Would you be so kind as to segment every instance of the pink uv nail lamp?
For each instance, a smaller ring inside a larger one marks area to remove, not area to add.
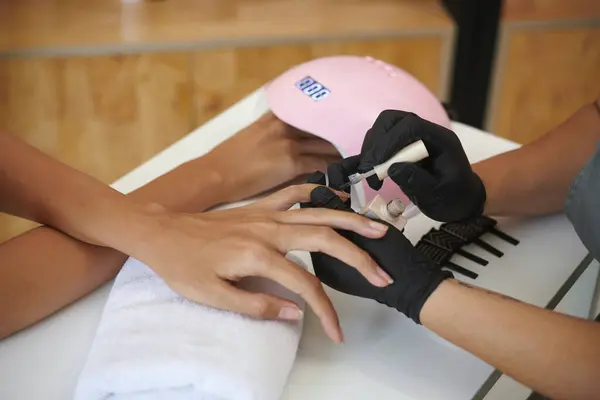
[[[281,120],[294,127],[322,138],[332,143],[344,157],[359,154],[366,133],[382,110],[393,109],[413,112],[423,118],[443,126],[450,128],[450,121],[443,107],[434,95],[420,82],[408,73],[397,67],[369,57],[349,56],[333,56],[310,61],[292,68],[271,82],[266,89],[267,101],[272,112]],[[388,199],[399,198],[407,201],[406,197],[394,183],[387,179],[379,193]],[[363,185],[366,201],[372,200],[376,193],[363,181]]]

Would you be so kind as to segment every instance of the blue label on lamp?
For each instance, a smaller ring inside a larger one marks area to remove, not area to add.
[[[301,90],[305,94],[313,99],[313,100],[318,101],[322,100],[330,94],[330,90],[328,89],[322,84],[318,82],[309,76],[307,76],[301,80],[296,83],[296,87]]]

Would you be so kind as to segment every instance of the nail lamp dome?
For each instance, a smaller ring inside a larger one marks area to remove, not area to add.
[[[332,56],[313,60],[293,67],[268,84],[266,91],[267,100],[271,110],[279,119],[296,128],[322,138],[332,143],[344,157],[359,154],[366,132],[372,125],[381,111],[388,109],[410,111],[431,122],[450,128],[450,121],[444,109],[437,98],[420,82],[410,74],[397,67],[369,57],[349,56]],[[387,178],[379,193],[387,199],[400,198],[407,202],[406,197],[398,187]],[[365,201],[372,199],[376,193],[363,181]]]

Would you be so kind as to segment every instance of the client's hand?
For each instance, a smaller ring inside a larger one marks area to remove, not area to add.
[[[340,156],[334,146],[324,140],[298,130],[284,123],[269,112],[228,140],[218,146],[204,157],[219,177],[220,187],[224,194],[223,202],[237,201],[276,187],[317,170],[324,170],[328,164],[339,161]]]
[[[148,211],[141,242],[129,243],[130,254],[148,264],[171,288],[189,299],[218,308],[234,311],[259,318],[300,319],[301,311],[293,302],[269,295],[246,292],[236,287],[235,282],[247,276],[260,276],[277,282],[303,297],[319,317],[326,332],[334,340],[340,343],[343,339],[337,315],[317,278],[284,257],[291,250],[305,250],[326,254],[333,260],[339,259],[346,268],[353,269],[376,287],[386,286],[390,279],[367,254],[331,229],[335,228],[372,238],[382,237],[388,227],[358,215],[323,209],[307,209],[287,210],[292,204],[309,201],[310,192],[317,185],[300,185],[287,188],[250,205],[234,209],[197,214],[174,214],[159,208]]]
[[[420,311],[428,297],[432,294],[442,281],[453,276],[450,272],[440,270],[438,266],[414,248],[401,232],[390,225],[386,234],[382,238],[364,237],[348,230],[336,230],[339,234],[367,252],[393,279],[393,283],[385,287],[374,286],[342,260],[333,258],[321,252],[312,252],[311,256],[316,275],[324,283],[334,289],[352,295],[372,299],[396,309],[420,325]],[[330,189],[324,186],[319,186],[311,192],[311,202],[302,206],[307,207],[328,208],[346,212],[352,215],[356,215],[350,207],[349,201],[345,201]],[[310,180],[323,182],[325,177],[314,174]]]

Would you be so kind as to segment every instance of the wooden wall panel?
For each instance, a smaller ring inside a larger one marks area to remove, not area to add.
[[[0,127],[11,132],[51,155],[105,182],[110,182],[141,163],[166,146],[190,131],[191,93],[188,56],[181,54],[143,55],[25,59],[6,59],[0,61],[0,98],[3,105],[0,109]]]
[[[568,20],[578,20],[595,19],[600,18],[600,1],[596,0],[504,0],[502,12],[503,21],[545,21]]]
[[[600,27],[578,27],[576,28],[515,28],[505,33],[504,54],[500,60],[492,110],[491,130],[498,135],[523,143],[530,142],[561,122],[586,102],[590,102],[600,95]]]
[[[450,41],[449,35],[434,34],[430,36],[405,36],[387,39],[322,41],[271,46],[226,48],[185,53],[155,53],[119,55],[17,58],[0,58],[0,129],[7,130],[54,157],[107,183],[116,179],[293,65],[318,57],[336,54],[370,55],[400,66],[412,73],[434,91],[441,94],[443,59]],[[33,226],[25,221],[0,216],[0,242]]]
[[[382,39],[341,41],[325,41],[312,43],[289,44],[274,46],[237,48],[209,50],[196,52],[193,63],[194,67],[196,126],[200,125],[239,100],[250,92],[276,77],[294,65],[319,57],[340,54],[368,55],[401,67],[414,75],[439,96],[443,94],[442,70],[449,67],[444,59],[444,46],[448,43],[442,35],[435,36],[412,36]]]
[[[406,68],[441,95],[444,76],[440,71],[442,57],[448,56],[454,24],[438,0],[205,0],[148,1],[126,4],[119,1],[92,0],[84,1],[0,1],[0,129],[8,130],[55,157],[106,182],[114,180],[291,66],[318,56],[349,53],[368,54]],[[0,217],[0,240],[22,229],[20,221]],[[81,56],[83,52],[103,55]]]
[[[448,60],[444,60],[444,36],[419,36],[413,37],[409,36],[401,38],[389,39],[382,41],[324,42],[312,46],[312,57],[321,57],[340,54],[361,55],[370,56],[400,67],[413,75],[422,82],[434,93],[441,97],[443,93],[442,86],[446,83],[441,81],[442,69],[449,69]]]
[[[45,0],[2,0],[0,4],[0,50],[46,49],[53,48],[147,44],[156,45],[174,43],[203,43],[232,40],[241,41],[273,39],[296,39],[326,36],[370,35],[393,32],[408,32],[416,30],[447,30],[452,28],[452,23],[439,0],[192,0],[139,1],[135,4],[118,0],[53,1]]]
[[[145,54],[85,57],[1,59],[0,65],[0,129],[9,131],[54,157],[107,183],[111,182],[149,158],[190,131],[192,96],[189,56],[184,54]],[[0,220],[0,240],[19,230]]]

